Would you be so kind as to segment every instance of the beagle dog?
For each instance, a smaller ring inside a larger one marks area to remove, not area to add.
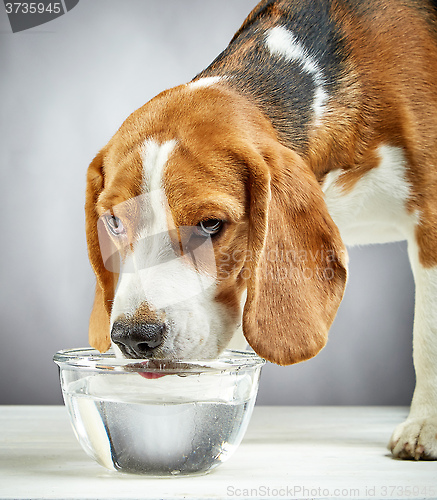
[[[225,348],[246,341],[263,358],[283,366],[309,359],[322,349],[344,292],[347,275],[346,245],[406,240],[416,285],[414,336],[414,361],[417,379],[409,418],[395,430],[389,445],[394,457],[437,460],[437,10],[429,0],[264,0],[251,12],[226,49],[191,82],[163,92],[129,116],[108,144],[99,152],[87,170],[86,226],[89,257],[98,281],[90,320],[89,343],[102,352],[113,346],[118,355],[133,358],[214,358]]]

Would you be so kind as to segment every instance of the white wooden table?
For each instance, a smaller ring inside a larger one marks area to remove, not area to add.
[[[403,420],[407,413],[407,408],[378,407],[256,407],[245,438],[236,453],[225,463],[208,475],[188,478],[153,479],[107,471],[87,457],[75,439],[64,406],[0,406],[0,499],[19,499],[176,499],[316,498],[360,499],[369,498],[388,499],[437,498],[437,462],[420,462],[393,460],[386,449],[386,444],[395,425]]]

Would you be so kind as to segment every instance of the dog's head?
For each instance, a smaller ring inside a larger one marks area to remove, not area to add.
[[[107,350],[112,343],[127,357],[214,358],[227,346],[240,324],[248,342],[259,355],[278,364],[289,364],[311,358],[325,345],[328,331],[342,297],[346,279],[345,252],[338,230],[328,214],[319,185],[311,171],[299,155],[280,144],[270,123],[253,105],[219,83],[207,86],[190,84],[164,92],[131,115],[90,165],[87,178],[86,223],[89,257],[97,278],[96,295],[90,321],[90,344],[101,351]]]

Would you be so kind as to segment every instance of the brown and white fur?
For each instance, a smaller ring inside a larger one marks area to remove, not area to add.
[[[407,240],[416,286],[416,298],[413,347],[417,381],[409,418],[394,431],[389,446],[395,457],[437,460],[437,15],[428,0],[263,0],[251,13],[224,52],[191,82],[163,92],[130,116],[91,164],[87,174],[86,225],[90,260],[97,278],[96,295],[90,322],[90,344],[103,352],[112,345],[119,355],[131,357],[186,358],[214,358],[227,346],[241,346],[244,338],[259,355],[283,366],[313,357],[325,345],[329,329],[343,295],[346,280],[347,256],[344,245]],[[187,229],[199,249],[209,246],[200,267],[187,249],[183,234]]]

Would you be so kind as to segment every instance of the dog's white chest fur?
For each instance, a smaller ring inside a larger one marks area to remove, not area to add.
[[[385,145],[378,148],[378,153],[381,159],[379,165],[363,175],[356,183],[351,190],[345,190],[341,182],[342,170],[338,169],[330,172],[326,175],[322,187],[328,209],[346,244],[351,245],[388,242],[409,239],[417,222],[417,214],[409,213],[406,206],[411,194],[411,187],[408,182],[406,174],[407,164],[402,149]]]

